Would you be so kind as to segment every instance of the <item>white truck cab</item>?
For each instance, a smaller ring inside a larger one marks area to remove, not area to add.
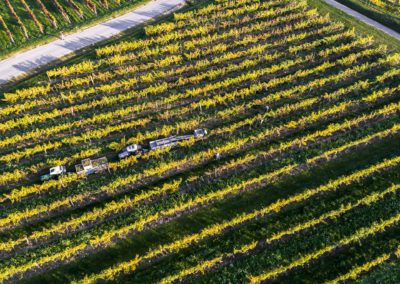
[[[131,155],[134,155],[139,154],[142,148],[140,145],[136,144],[132,144],[124,148],[118,155],[119,159],[123,159]]]
[[[49,172],[51,176],[56,176],[61,175],[66,173],[66,167],[64,166],[59,166],[51,168],[50,167],[50,172]]]
[[[203,137],[207,135],[207,130],[203,129],[198,129],[194,130],[194,137],[196,138]]]
[[[141,146],[136,144],[131,144],[133,145],[130,145],[126,147],[126,151],[130,153],[134,153],[140,150],[141,148]]]
[[[58,166],[50,168],[49,173],[41,176],[40,179],[42,181],[48,181],[48,180],[56,178],[56,177],[64,175],[67,171],[65,166]]]

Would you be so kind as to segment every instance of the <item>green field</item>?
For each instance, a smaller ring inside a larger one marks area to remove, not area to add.
[[[60,37],[62,32],[70,32],[94,23],[102,21],[112,16],[130,9],[144,2],[143,0],[72,0],[55,0],[51,1],[35,0],[5,0],[0,3],[0,56],[4,56],[31,46],[39,44]]]
[[[354,280],[364,283],[396,283],[400,250],[400,83],[400,64],[399,43],[340,13],[319,1],[216,0],[199,2],[152,26],[134,32],[134,36],[110,42],[3,92],[0,107],[0,276],[1,282],[46,283],[165,283],[180,282],[203,283],[253,283],[268,282],[291,283],[337,283]],[[107,157],[107,169],[88,175],[76,173],[74,166],[86,158],[95,159]],[[189,135],[196,129],[205,129],[209,133],[203,137],[188,137],[169,147],[152,150],[150,142],[165,137]],[[40,177],[56,166],[66,166],[68,174],[41,182]],[[147,150],[120,160],[117,154],[130,144],[137,144]]]
[[[400,32],[400,2],[395,0],[337,0],[341,3],[377,21],[398,32]]]

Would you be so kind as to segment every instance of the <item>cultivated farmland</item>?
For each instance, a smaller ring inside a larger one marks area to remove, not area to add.
[[[61,31],[74,28],[117,10],[121,10],[129,6],[139,3],[139,1],[135,0],[119,1],[121,0],[54,0],[50,1],[36,0],[5,0],[0,2],[0,53],[4,53],[23,47],[36,40],[51,36],[58,36]]]
[[[146,36],[140,40],[123,42],[97,49],[95,58],[48,71],[45,79],[5,94],[0,110],[0,259],[0,281],[95,283],[101,281],[148,283],[194,282],[205,283],[257,283],[276,280],[287,283],[330,281],[334,283],[355,279],[400,256],[400,181],[400,54],[389,52],[370,37],[365,37],[311,8],[303,0],[216,0],[198,9],[174,14],[174,20],[145,28]],[[150,141],[169,136],[190,134],[196,129],[207,129],[207,135],[182,141],[171,147],[148,151],[119,160],[118,153],[132,143],[147,149]],[[74,166],[84,159],[106,157],[109,162],[107,170],[87,176],[75,173]],[[65,165],[69,173],[43,182],[38,179],[52,167]]]

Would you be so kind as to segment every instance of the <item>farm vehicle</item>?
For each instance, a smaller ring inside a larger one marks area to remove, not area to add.
[[[49,173],[41,176],[40,179],[42,181],[46,181],[63,175],[67,173],[66,168],[65,166],[55,166],[57,167],[50,168]]]

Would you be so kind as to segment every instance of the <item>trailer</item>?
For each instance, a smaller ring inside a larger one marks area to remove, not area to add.
[[[64,175],[66,172],[66,167],[64,166],[55,166],[57,167],[50,168],[49,173],[41,176],[40,179],[42,181],[46,181],[54,178],[60,176]]]
[[[81,164],[79,164],[75,166],[76,172],[78,175],[88,175],[96,173],[102,172],[109,169],[107,157],[103,157],[101,158],[95,159],[93,160],[89,158],[81,161]]]
[[[171,136],[167,138],[160,139],[152,141],[149,144],[150,150],[154,150],[163,148],[168,147],[175,146],[179,141],[188,140],[192,138],[196,138],[194,139],[200,138],[206,135],[207,135],[207,131],[204,129],[196,129],[192,135],[175,136]]]

